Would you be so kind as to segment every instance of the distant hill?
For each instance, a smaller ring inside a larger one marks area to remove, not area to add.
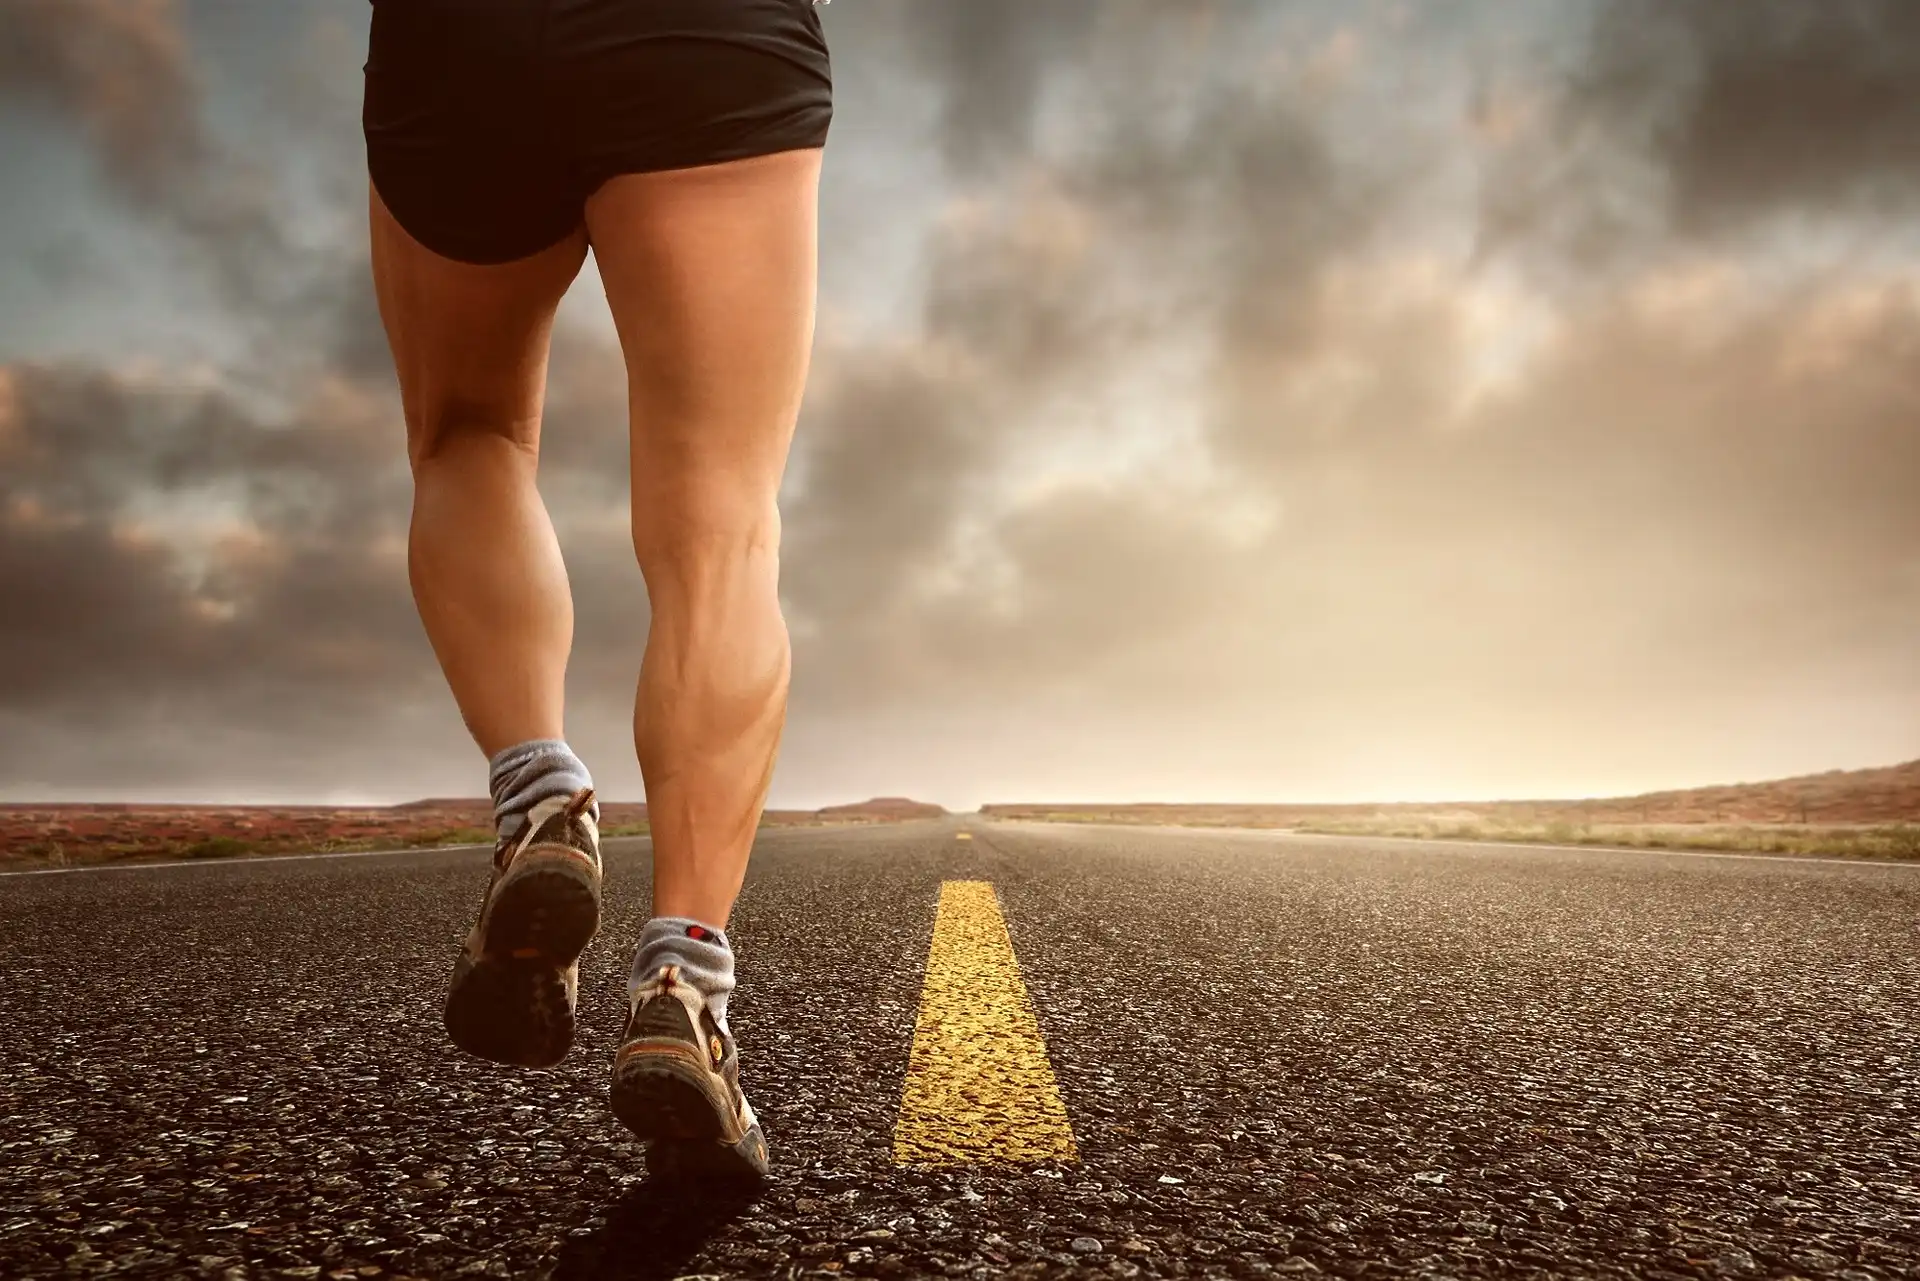
[[[820,819],[844,821],[898,821],[916,818],[940,817],[948,813],[942,806],[899,797],[879,797],[862,802],[825,807],[817,811]]]
[[[1920,759],[1889,767],[1820,773],[1777,780],[1656,792],[1617,798],[1440,803],[1416,802],[1381,804],[1175,804],[1035,803],[982,805],[982,814],[1005,818],[1063,818],[1076,815],[1145,823],[1205,822],[1209,824],[1268,826],[1375,815],[1494,819],[1506,822],[1844,824],[1902,823],[1920,821]]]

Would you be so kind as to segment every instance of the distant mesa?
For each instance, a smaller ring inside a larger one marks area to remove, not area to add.
[[[878,797],[862,802],[820,808],[817,812],[822,820],[851,820],[866,819],[891,821],[916,818],[943,817],[947,812],[942,806],[901,797]]]

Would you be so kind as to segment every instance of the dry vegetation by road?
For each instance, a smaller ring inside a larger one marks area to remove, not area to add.
[[[1751,852],[1815,856],[1920,859],[1920,824],[1853,826],[1699,824],[1695,825],[1611,824],[1580,825],[1558,822],[1528,826],[1439,818],[1428,822],[1389,819],[1335,821],[1297,825],[1293,830],[1319,834],[1620,847],[1630,848]]]
[[[391,807],[218,806],[114,804],[0,804],[0,869],[78,866],[112,862],[234,857],[254,855],[396,849],[492,843],[492,808],[487,799],[428,799]],[[802,826],[893,821],[943,813],[939,807],[897,798],[880,799],[816,810],[767,810],[762,826]],[[606,838],[645,835],[648,829],[644,803],[601,802],[601,832]]]
[[[1176,805],[1166,804],[999,804],[982,806],[982,814],[1012,819],[1269,828],[1328,834],[1758,852],[1807,855],[1920,859],[1920,760],[1882,769],[1831,772],[1767,782],[1660,792],[1621,798],[1504,801],[1451,805],[1416,803],[1375,805],[1255,804]]]

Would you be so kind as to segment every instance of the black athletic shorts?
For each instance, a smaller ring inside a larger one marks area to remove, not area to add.
[[[683,168],[824,144],[833,112],[829,56],[814,0],[374,0],[362,114],[371,180],[394,217],[416,240],[446,257],[480,264],[521,258],[559,242],[581,224],[584,201],[606,180],[620,174]]]

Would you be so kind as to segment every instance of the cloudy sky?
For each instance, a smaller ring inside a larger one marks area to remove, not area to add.
[[[824,10],[838,97],[823,186],[821,316],[814,370],[785,495],[784,599],[796,640],[795,692],[773,803],[804,806],[899,792],[959,806],[1027,799],[1375,799],[1597,794],[1878,764],[1920,756],[1920,7],[1907,0],[1451,4],[1179,0],[839,0]],[[11,0],[0,27],[0,799],[390,800],[484,792],[482,765],[439,678],[405,585],[408,488],[399,406],[368,278],[359,106],[368,6],[355,0]],[[590,269],[569,297],[555,341],[542,476],[579,600],[568,729],[609,796],[638,798],[628,716],[648,613],[626,536],[624,382],[603,297]]]

